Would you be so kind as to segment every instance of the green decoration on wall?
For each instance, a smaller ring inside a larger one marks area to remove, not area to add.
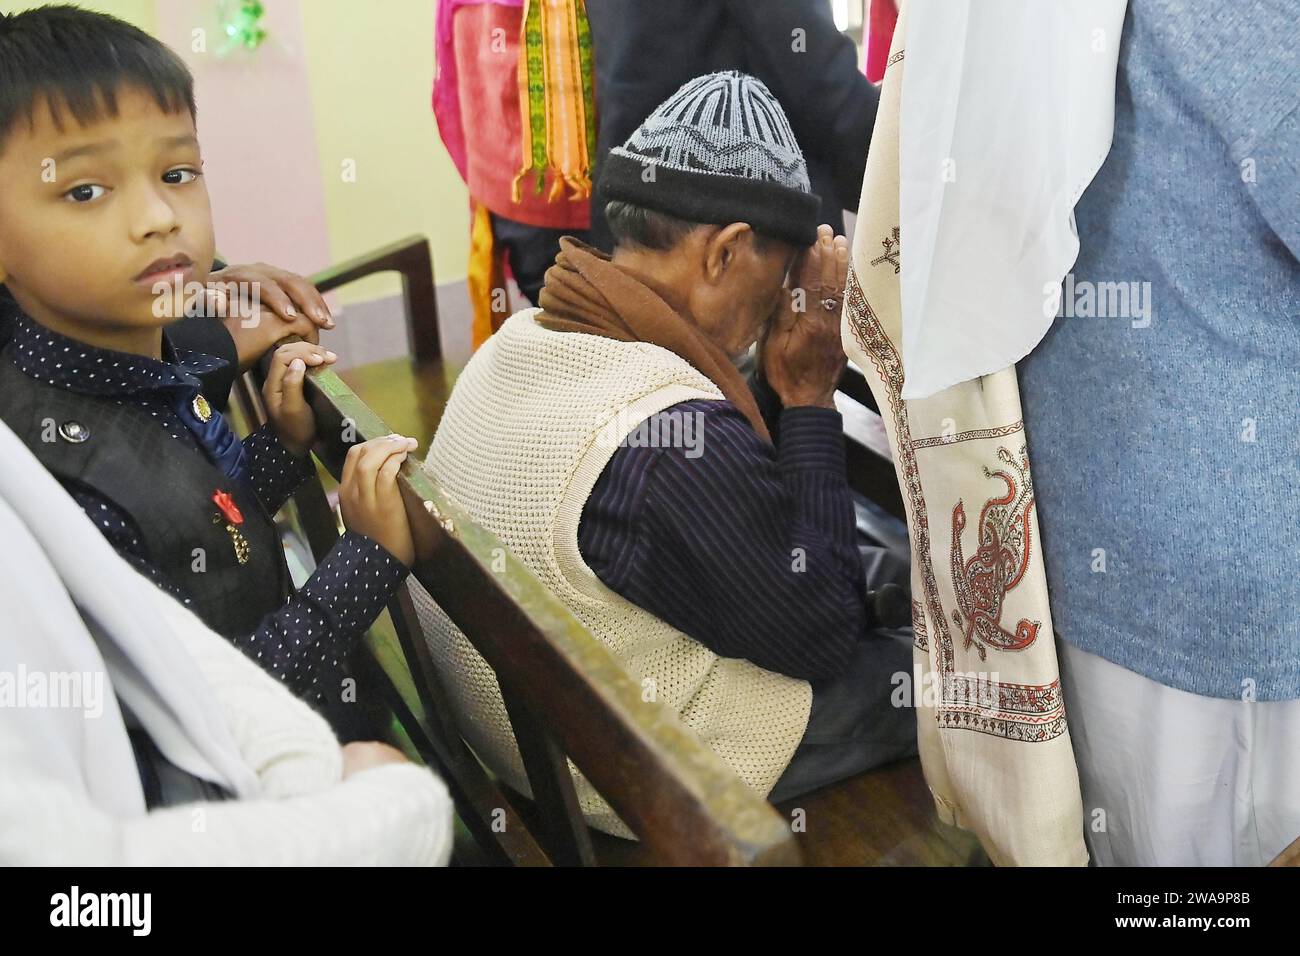
[[[219,54],[223,55],[234,49],[241,48],[251,52],[258,50],[267,37],[267,31],[263,25],[262,20],[265,14],[265,8],[259,0],[222,0],[219,9],[220,22],[227,39]]]

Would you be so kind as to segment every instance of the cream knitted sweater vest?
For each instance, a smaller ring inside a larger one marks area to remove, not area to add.
[[[804,733],[811,703],[810,685],[738,659],[725,659],[608,589],[582,560],[576,540],[581,513],[594,484],[623,439],[646,417],[684,400],[723,398],[717,387],[682,358],[659,346],[542,329],[532,308],[513,315],[478,352],[458,380],[424,466],[452,498],[505,543],[621,661],[631,676],[658,702],[673,709],[749,786],[766,795],[784,770]],[[485,763],[519,791],[528,793],[526,779],[493,672],[469,642],[417,585],[413,589],[430,649],[447,685],[444,689],[467,740]],[[575,771],[576,792],[589,823],[607,832],[631,835],[590,785]]]

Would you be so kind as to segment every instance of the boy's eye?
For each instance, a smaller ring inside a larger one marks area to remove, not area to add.
[[[175,169],[167,171],[163,176],[163,181],[169,184],[183,185],[192,182],[201,175],[198,171],[191,169]]]
[[[71,202],[84,204],[99,198],[107,192],[105,187],[93,184],[84,184],[72,188],[64,194],[64,198]]]

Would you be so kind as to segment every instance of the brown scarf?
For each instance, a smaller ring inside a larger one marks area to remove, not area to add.
[[[613,263],[609,256],[573,238],[563,236],[555,264],[547,271],[538,302],[544,311],[534,320],[548,330],[599,335],[627,342],[645,342],[662,347],[681,357],[718,387],[724,395],[749,421],[756,432],[770,443],[771,437],[746,382],[722,349],[712,342],[700,329],[672,309],[657,293]]]

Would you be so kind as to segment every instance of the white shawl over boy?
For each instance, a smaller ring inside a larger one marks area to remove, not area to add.
[[[445,864],[451,850],[451,805],[445,785],[426,770],[412,765],[386,765],[342,779],[341,747],[324,721],[245,656],[123,561],[73,501],[8,428],[0,427],[0,609],[0,865],[244,865]],[[119,699],[173,764],[231,791],[236,799],[147,811]]]

